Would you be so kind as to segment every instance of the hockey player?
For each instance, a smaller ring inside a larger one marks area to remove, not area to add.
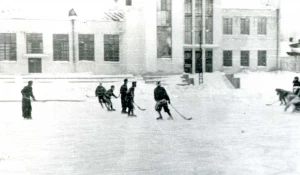
[[[299,78],[297,76],[294,78],[293,85],[293,90],[294,94],[299,95],[300,85]]]
[[[108,111],[115,111],[115,108],[114,110],[113,105],[111,100],[111,96],[115,96],[113,97],[118,98],[113,92],[115,87],[114,86],[113,84],[111,87],[112,88],[107,91],[106,92],[104,96],[104,99],[107,105],[108,109]]]
[[[127,109],[126,103],[126,99],[127,89],[128,91],[127,87],[128,79],[124,79],[124,83],[121,87],[120,90],[121,100],[122,110],[121,112],[126,114],[126,107]]]
[[[21,90],[22,98],[22,115],[24,118],[25,119],[32,119],[31,113],[32,111],[32,109],[30,97],[35,101],[36,101],[36,100],[33,94],[32,86],[33,82],[31,81],[29,81],[27,86],[26,86]]]
[[[106,90],[102,85],[102,84],[101,82],[97,88],[96,88],[95,92],[95,96],[98,97],[99,102],[103,109],[103,103],[106,105],[104,98],[104,97]]]
[[[136,115],[134,113],[134,91],[136,86],[136,82],[132,82],[132,87],[130,87],[126,97],[128,110],[128,116],[136,117]]]
[[[164,108],[164,111],[169,114],[169,118],[167,119],[172,120],[173,118],[168,107],[168,102],[170,105],[170,99],[166,91],[162,86],[161,88],[161,84],[158,80],[157,84],[157,86],[154,90],[154,98],[156,102],[155,110],[158,112],[159,116],[157,119],[157,120],[161,120],[163,119],[161,113],[162,108]]]

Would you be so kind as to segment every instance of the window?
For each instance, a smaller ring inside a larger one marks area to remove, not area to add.
[[[249,18],[241,18],[241,24],[240,28],[241,30],[241,34],[248,35],[250,34],[250,22]]]
[[[205,29],[206,31],[205,36],[206,36],[205,40],[206,44],[213,44],[213,0],[206,0],[206,11],[205,9],[206,14],[205,18],[206,22],[205,20],[206,25]]]
[[[192,0],[185,0],[185,44],[192,44],[192,28],[193,30],[192,23]]]
[[[18,60],[16,58],[16,34],[10,33],[1,33],[0,36],[0,61],[6,60],[9,61],[14,61]]]
[[[249,51],[241,51],[241,66],[249,67]]]
[[[267,55],[266,51],[258,51],[258,66],[266,66],[267,65],[266,62],[267,61],[266,58],[266,53]]]
[[[79,60],[95,61],[94,60],[94,35],[92,34],[79,34]]]
[[[132,0],[126,0],[126,6],[132,6]]]
[[[120,60],[119,57],[119,36],[117,35],[104,35],[104,61],[111,61],[118,62]]]
[[[172,56],[172,28],[171,9],[171,0],[158,0],[157,3],[157,51],[157,57],[160,58],[171,58]]]
[[[69,38],[68,34],[53,34],[53,51],[54,51],[53,55],[54,61],[69,61]]]
[[[43,53],[43,41],[42,34],[38,33],[30,33],[26,35],[27,41],[27,53],[32,53],[34,54],[39,53],[39,54]]]
[[[224,18],[223,21],[223,34],[230,35],[232,35],[233,34],[232,29],[232,21],[233,23],[232,18]]]
[[[258,34],[261,35],[266,35],[267,33],[267,18],[259,18],[258,21]]]
[[[195,32],[194,31],[195,44],[203,44],[202,33],[202,0],[195,0],[195,26],[194,30]]]
[[[223,66],[231,67],[232,65],[232,51],[223,51]]]

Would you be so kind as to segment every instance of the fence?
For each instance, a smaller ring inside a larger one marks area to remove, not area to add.
[[[300,72],[300,57],[296,58],[297,57],[281,57],[280,60],[280,70],[285,71]]]

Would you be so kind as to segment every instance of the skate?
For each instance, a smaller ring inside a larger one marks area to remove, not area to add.
[[[170,116],[169,118],[168,116],[168,120],[173,120],[174,118]]]
[[[158,117],[157,120],[163,120],[163,118],[162,117]]]
[[[111,109],[111,111],[116,111],[116,109]]]
[[[138,117],[134,114],[129,114],[128,117]]]

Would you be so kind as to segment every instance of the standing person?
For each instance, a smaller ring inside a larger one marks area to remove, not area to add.
[[[99,102],[103,109],[103,102],[106,106],[106,103],[104,101],[104,97],[106,90],[102,85],[102,84],[101,82],[97,88],[96,88],[95,92],[95,96],[98,97]]]
[[[113,84],[111,87],[112,88],[107,91],[106,92],[104,96],[104,99],[107,105],[109,111],[115,111],[115,108],[114,110],[113,105],[111,100],[111,96],[115,96],[113,97],[118,98],[113,92],[115,87],[114,86]]]
[[[293,91],[297,96],[300,90],[300,85],[299,78],[297,76],[294,78],[293,85]]]
[[[132,82],[132,87],[130,87],[126,97],[128,110],[128,116],[131,116],[136,117],[136,115],[134,113],[134,91],[136,86],[136,82]]]
[[[125,113],[126,115],[126,107],[127,109],[126,103],[126,99],[127,89],[128,91],[127,87],[128,79],[124,79],[124,83],[121,87],[120,89],[121,101],[122,109],[121,113]]]
[[[154,90],[154,98],[156,102],[156,104],[155,108],[159,115],[159,118],[158,116],[157,120],[161,120],[163,119],[161,113],[162,108],[164,108],[164,110],[167,114],[168,112],[169,117],[168,119],[172,120],[173,118],[168,107],[168,103],[171,104],[170,101],[170,99],[165,89],[166,88],[161,87],[161,84],[158,80],[157,85],[157,86]]]
[[[24,119],[32,119],[31,113],[32,111],[32,109],[30,97],[35,101],[36,101],[36,100],[33,94],[32,86],[33,82],[31,81],[29,81],[27,86],[26,86],[21,90],[22,98],[22,115]]]

